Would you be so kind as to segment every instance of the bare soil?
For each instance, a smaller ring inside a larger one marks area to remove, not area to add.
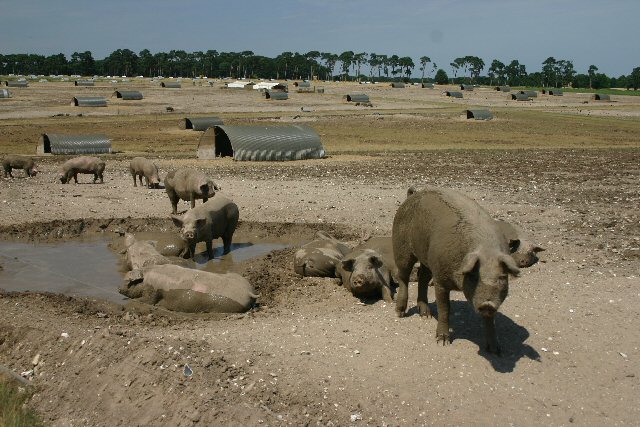
[[[131,302],[125,306],[53,294],[3,292],[0,296],[0,363],[17,373],[34,370],[31,381],[37,390],[31,402],[49,426],[210,425],[636,425],[640,412],[640,333],[638,329],[640,293],[640,147],[637,132],[616,133],[620,118],[639,111],[637,102],[625,100],[608,110],[621,114],[602,117],[612,136],[592,145],[586,135],[584,148],[526,148],[459,150],[366,150],[366,140],[347,152],[334,151],[328,159],[285,163],[243,163],[230,160],[196,161],[190,157],[197,138],[186,131],[172,130],[185,144],[148,152],[164,172],[186,164],[206,171],[240,207],[243,233],[309,240],[317,229],[327,231],[353,245],[368,235],[389,235],[393,217],[409,186],[436,185],[460,189],[483,205],[493,216],[519,224],[547,251],[541,253],[542,261],[512,281],[510,293],[496,320],[503,351],[500,357],[483,352],[480,320],[461,294],[454,295],[451,346],[435,344],[435,319],[420,318],[415,310],[416,284],[411,284],[409,316],[396,319],[393,306],[381,301],[359,301],[331,279],[296,277],[292,267],[294,248],[279,250],[236,266],[261,292],[257,307],[246,314],[225,316],[183,315]],[[149,112],[134,112],[128,115],[111,114],[93,124],[96,131],[108,132],[119,123],[128,125],[126,152],[108,156],[104,184],[91,184],[90,176],[81,176],[79,185],[56,183],[57,168],[64,159],[53,157],[38,158],[41,172],[37,177],[0,180],[0,238],[40,242],[128,230],[171,230],[169,202],[164,191],[133,187],[127,168],[129,158],[154,144],[154,129],[134,126],[149,121]],[[72,117],[49,118],[48,106],[32,119],[0,108],[0,146],[5,153],[34,142],[30,119],[44,130],[51,119],[76,132],[84,126]],[[417,134],[427,119],[413,110],[417,99],[382,88],[392,113],[379,127],[409,123]],[[196,112],[240,115],[254,108],[234,98]],[[560,101],[552,98],[540,113],[564,115]],[[496,123],[528,113],[516,106]],[[341,111],[322,101],[313,106],[339,116]],[[524,144],[554,137],[537,131]],[[466,130],[469,139],[487,130],[477,127]],[[318,112],[307,120],[330,120]],[[365,114],[389,112],[375,106]],[[276,115],[290,115],[288,103]],[[342,136],[358,139],[339,125]],[[575,130],[564,126],[556,131],[570,133]]]

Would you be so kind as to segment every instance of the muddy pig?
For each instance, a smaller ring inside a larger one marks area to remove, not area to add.
[[[519,269],[510,254],[508,245],[496,223],[480,205],[461,193],[450,189],[427,187],[408,196],[395,213],[392,229],[392,240],[399,285],[396,301],[396,313],[403,317],[408,301],[408,279],[414,264],[419,260],[421,272],[418,276],[418,307],[421,315],[430,315],[427,298],[428,281],[433,278],[438,314],[436,340],[446,345],[449,341],[450,291],[461,291],[483,319],[485,334],[485,350],[494,353],[501,353],[495,330],[495,315],[508,293],[508,275],[519,275]]]
[[[193,313],[233,313],[244,312],[250,309],[258,298],[252,285],[243,277],[235,273],[218,274],[171,265],[162,265],[144,268],[144,278],[142,283],[126,284],[119,288],[119,292],[131,298],[139,298],[142,302],[161,306],[169,310]]]
[[[9,155],[4,158],[2,164],[4,171],[4,178],[13,177],[12,173],[12,169],[23,169],[26,177],[35,177],[38,172],[37,168],[33,159],[29,157],[22,156],[16,155]]]
[[[336,268],[345,255],[351,251],[351,249],[333,237],[322,232],[318,231],[315,240],[304,245],[294,254],[294,271],[298,274],[304,277],[341,277]]]
[[[130,172],[133,178],[134,186],[137,187],[136,176],[139,180],[142,187],[143,177],[144,177],[148,188],[159,188],[160,181],[157,166],[151,161],[142,157],[134,157],[130,163]]]
[[[373,237],[355,248],[345,256],[338,267],[343,286],[355,296],[361,298],[381,297],[387,302],[391,303],[393,299],[392,295],[396,282],[393,277],[396,271],[392,248],[391,237]]]
[[[62,165],[59,176],[61,183],[66,184],[73,178],[76,184],[78,183],[77,175],[78,173],[89,174],[93,174],[94,178],[93,183],[95,183],[99,177],[101,183],[103,183],[103,174],[105,167],[105,162],[96,157],[81,156],[79,157],[73,158],[67,161]]]
[[[226,254],[230,252],[233,235],[237,226],[239,217],[239,211],[237,205],[229,199],[219,194],[206,202],[186,212],[183,216],[173,215],[171,217],[175,225],[180,228],[181,237],[187,242],[189,250],[189,255],[192,259],[195,255],[195,247],[198,242],[206,242],[208,258],[213,258],[213,253],[212,240],[221,237],[223,241],[223,253]]]
[[[175,171],[169,172],[164,180],[165,188],[172,205],[172,213],[177,215],[177,205],[180,199],[190,201],[192,210],[194,208],[196,199],[201,199],[205,202],[211,197],[215,196],[215,191],[222,189],[205,175],[193,169],[182,168]]]
[[[539,260],[537,253],[544,251],[545,249],[538,245],[532,242],[520,228],[503,220],[497,220],[496,222],[499,229],[508,244],[511,256],[520,268],[525,268],[530,267],[537,263]]]

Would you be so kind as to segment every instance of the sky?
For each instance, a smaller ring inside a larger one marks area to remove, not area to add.
[[[640,66],[640,0],[374,0],[241,0],[235,1],[193,0],[0,0],[0,54],[31,53],[47,55],[63,53],[69,58],[73,52],[91,51],[95,59],[102,59],[118,48],[137,52],[147,48],[153,53],[170,50],[236,52],[251,50],[257,55],[274,57],[285,51],[304,53],[314,50],[339,54],[345,51],[362,52],[412,57],[416,65],[414,76],[419,74],[419,57],[426,56],[451,75],[450,63],[456,58],[469,55],[481,57],[486,65],[482,72],[485,76],[493,58],[507,64],[515,59],[525,65],[528,73],[540,71],[544,60],[550,57],[572,61],[577,72],[586,74],[590,65],[595,65],[599,71],[613,77],[630,74],[633,68]]]

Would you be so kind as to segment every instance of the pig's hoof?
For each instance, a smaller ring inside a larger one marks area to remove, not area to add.
[[[396,313],[397,317],[401,318],[405,316],[405,310],[400,310],[396,309]]]
[[[420,316],[433,317],[433,316],[427,304],[418,304],[418,307]]]
[[[436,333],[436,342],[439,344],[441,341],[443,346],[444,346],[451,343],[450,336],[448,330],[445,332],[441,332],[437,330]]]
[[[487,344],[485,347],[485,351],[489,353],[494,354],[498,356],[501,356],[501,349],[499,344],[498,343],[494,343],[492,344]]]

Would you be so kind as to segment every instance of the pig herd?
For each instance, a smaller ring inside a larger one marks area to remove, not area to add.
[[[434,316],[428,304],[428,286],[433,286],[437,311],[436,342],[450,343],[450,291],[461,291],[484,323],[485,350],[499,355],[500,347],[495,328],[496,313],[507,296],[510,276],[519,276],[521,268],[530,267],[538,261],[537,254],[544,249],[530,240],[519,228],[504,221],[495,220],[475,201],[456,190],[425,186],[422,190],[409,189],[393,220],[391,236],[373,237],[352,248],[329,235],[318,232],[315,239],[296,251],[293,262],[294,271],[301,276],[334,278],[355,297],[366,300],[381,298],[390,303],[394,301],[397,316],[404,317],[408,303],[408,283],[414,273],[418,283],[417,308],[420,316]],[[213,239],[222,238],[224,255],[230,251],[233,235],[239,221],[239,208],[233,201],[216,192],[222,189],[204,174],[192,169],[182,168],[168,173],[164,180],[164,186],[172,208],[171,219],[180,230],[178,238],[172,243],[138,240],[131,234],[124,235],[124,252],[129,270],[119,291],[124,295],[173,310],[189,312],[241,312],[250,309],[258,296],[249,282],[238,274],[215,274],[193,269],[196,243],[205,242],[208,257],[213,258]],[[65,184],[73,178],[77,184],[77,173],[94,174],[93,182],[102,181],[106,162],[94,157],[76,157],[65,162],[60,169],[60,181]],[[159,188],[160,182],[157,166],[148,159],[137,157],[130,161],[130,171],[135,186],[144,179],[148,188]],[[13,169],[23,169],[26,177],[35,176],[38,170],[32,158],[9,156],[3,160],[4,177],[10,177]],[[191,209],[178,216],[177,205],[181,199],[190,202]],[[196,206],[196,199],[204,202]]]

